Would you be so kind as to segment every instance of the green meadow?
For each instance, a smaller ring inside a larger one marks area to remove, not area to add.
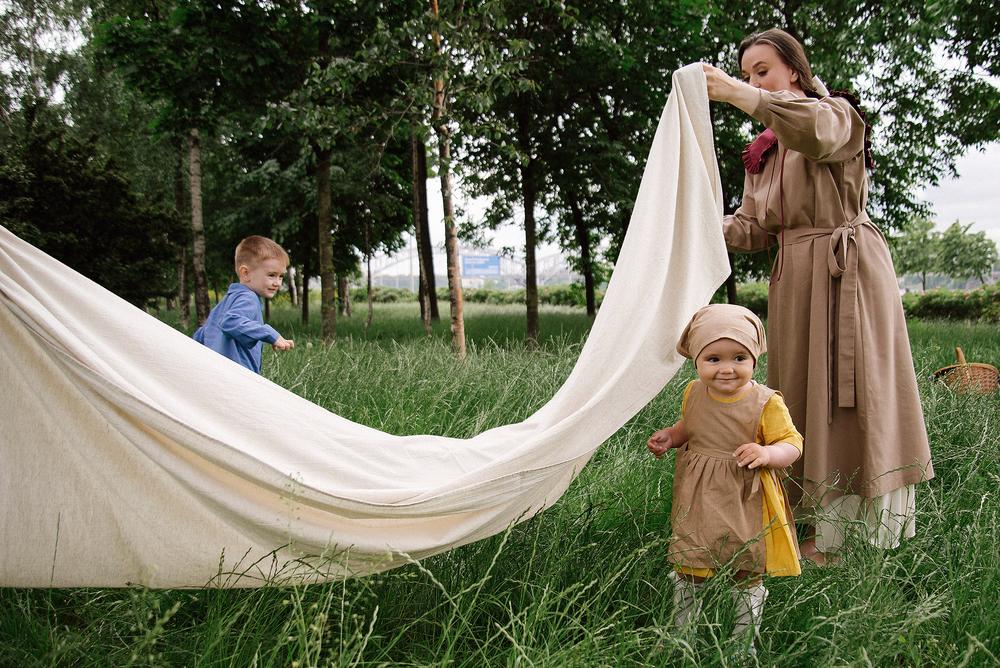
[[[317,585],[251,590],[0,589],[0,666],[741,666],[729,638],[733,609],[724,577],[709,584],[700,625],[684,634],[671,627],[672,591],[664,555],[669,529],[672,455],[657,462],[644,448],[648,433],[677,419],[680,391],[694,373],[686,364],[660,395],[604,444],[556,506],[502,534],[381,575]],[[995,326],[965,323],[910,321],[910,333],[937,476],[918,490],[917,537],[888,552],[857,543],[836,566],[805,566],[802,577],[771,579],[758,648],[761,666],[1000,666],[1000,489],[999,396],[958,395],[930,377],[934,370],[953,362],[955,344],[963,346],[968,360],[1000,364],[1000,337]],[[415,304],[379,304],[367,331],[363,304],[350,319],[339,319],[337,343],[327,348],[318,341],[317,312],[311,327],[300,326],[295,311],[275,308],[271,321],[297,348],[285,354],[265,351],[264,374],[292,391],[347,418],[396,434],[431,433],[467,437],[485,429],[524,419],[548,400],[570,373],[591,322],[578,308],[542,307],[540,349],[528,351],[523,342],[523,309],[512,306],[466,305],[468,360],[457,362],[449,351],[447,320],[437,323],[432,337],[423,336]]]

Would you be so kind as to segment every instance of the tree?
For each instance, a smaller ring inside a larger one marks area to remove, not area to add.
[[[433,61],[434,65],[432,110],[430,123],[437,137],[438,151],[438,171],[441,187],[445,229],[445,239],[451,320],[452,348],[458,358],[463,359],[466,354],[462,290],[452,186],[452,129],[449,124],[450,116],[450,96],[454,95],[451,85],[451,78],[459,63],[453,62],[454,56],[452,51],[446,47],[442,33],[442,20],[438,0],[429,0],[432,26]],[[447,17],[454,26],[454,33],[447,38],[459,36],[464,18],[464,0],[459,1]]]
[[[321,317],[324,340],[331,341],[336,337],[336,304],[339,276],[349,276],[357,266],[359,248],[364,254],[381,248],[391,250],[401,243],[400,233],[406,225],[398,214],[400,201],[409,203],[410,161],[400,162],[395,152],[400,147],[409,148],[409,139],[398,126],[399,117],[391,118],[384,112],[400,94],[398,79],[389,72],[391,63],[369,45],[386,34],[386,25],[404,24],[412,7],[406,2],[382,2],[336,3],[317,1],[298,6],[300,32],[293,40],[303,45],[304,76],[298,86],[267,110],[267,125],[299,137],[311,154],[309,173],[314,185],[321,298]]]
[[[907,227],[906,232],[890,239],[894,263],[897,275],[903,275],[911,273],[920,274],[922,290],[926,292],[927,284],[927,275],[934,272],[938,264],[938,257],[940,250],[940,233],[934,232],[934,222],[925,218],[920,218],[911,222]]]
[[[152,298],[172,294],[174,246],[171,240],[177,229],[178,220],[167,212],[146,206],[131,192],[129,183],[95,147],[71,136],[59,115],[42,100],[36,100],[13,116],[9,127],[17,132],[3,138],[0,165],[0,223],[29,242],[136,305],[143,306]]]
[[[98,27],[96,43],[105,61],[114,67],[160,111],[155,125],[163,132],[186,136],[187,144],[196,311],[199,324],[207,317],[209,308],[205,262],[205,244],[201,184],[202,142],[213,135],[221,119],[237,111],[245,113],[274,95],[273,88],[295,80],[296,52],[279,39],[280,31],[296,16],[281,4],[269,5],[235,2],[205,3],[194,0],[155,0],[146,3],[135,0],[105,0],[95,12],[102,21]]]
[[[997,263],[998,258],[997,247],[994,241],[988,238],[984,232],[969,233],[972,223],[963,225],[956,221],[939,236],[937,244],[938,249],[936,267],[939,272],[950,277],[958,279],[978,278],[981,283],[985,283],[988,275]]]
[[[0,7],[0,121],[0,222],[31,243],[139,306],[155,297],[169,294],[173,275],[171,236],[177,232],[177,219],[165,201],[157,197],[138,174],[130,155],[113,144],[96,140],[110,128],[116,128],[123,115],[104,117],[93,108],[103,106],[118,111],[129,108],[130,98],[119,94],[114,80],[87,87],[88,73],[92,71],[91,53],[78,47],[79,37],[88,28],[76,3],[59,0],[33,0]],[[134,130],[129,132],[135,146],[152,149]]]
[[[435,135],[437,147],[437,175],[441,182],[451,319],[452,347],[458,357],[465,357],[464,317],[453,184],[456,150],[461,147],[466,132],[473,131],[464,110],[489,105],[497,82],[507,78],[510,68],[504,56],[488,38],[495,22],[500,20],[498,0],[470,2],[463,0],[429,0],[423,11],[395,24],[384,22],[373,33],[366,55],[368,61],[389,64],[389,70],[395,74],[397,95],[375,111],[386,125],[405,123],[421,140],[427,127]],[[428,256],[428,236],[421,229],[422,256]],[[422,205],[415,196],[413,220],[419,222]],[[418,155],[414,165],[419,173],[422,161]],[[430,275],[429,262],[425,258],[425,274]]]
[[[544,197],[563,249],[570,254],[571,263],[583,275],[588,313],[595,313],[594,285],[600,278],[601,264],[594,251],[602,237],[611,237],[606,258],[614,262],[623,240],[642,173],[642,166],[670,88],[671,73],[682,65],[700,59],[707,46],[700,29],[704,8],[701,2],[676,3],[657,0],[638,0],[628,3],[594,3],[581,6],[573,24],[569,42],[542,60],[557,58],[562,64],[554,79],[544,84],[557,114],[548,139],[542,145],[542,159],[551,185]]]
[[[947,47],[948,53],[961,59],[971,68],[981,67],[994,76],[1000,76],[1000,16],[994,3],[989,0],[940,0],[931,5],[932,16],[940,22],[949,37]]]
[[[554,123],[554,112],[545,93],[558,77],[545,46],[554,51],[564,50],[573,18],[562,3],[543,4],[520,0],[507,0],[497,5],[501,11],[488,39],[513,62],[513,76],[499,81],[486,105],[477,105],[475,100],[460,102],[469,124],[486,130],[486,136],[469,143],[469,160],[463,170],[472,193],[489,197],[493,201],[487,216],[488,225],[494,227],[510,217],[516,208],[520,208],[524,230],[526,329],[526,341],[529,346],[537,346],[539,333],[538,300],[535,255],[539,234],[537,217],[541,194],[546,190],[546,171],[539,158],[545,139],[542,131]]]
[[[11,112],[24,100],[54,100],[57,90],[64,85],[68,64],[73,58],[70,45],[80,28],[79,13],[71,0],[24,0],[23,2],[5,3],[0,7],[0,62],[4,63],[0,70],[0,118],[9,123]]]

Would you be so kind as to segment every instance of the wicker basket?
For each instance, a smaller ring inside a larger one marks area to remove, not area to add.
[[[973,392],[985,394],[996,391],[1000,385],[1000,371],[992,365],[980,363],[967,363],[961,347],[956,347],[957,364],[946,366],[934,372],[934,377],[940,379],[956,392]]]

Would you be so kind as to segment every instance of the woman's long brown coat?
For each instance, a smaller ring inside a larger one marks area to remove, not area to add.
[[[896,278],[885,239],[864,212],[869,188],[864,161],[864,121],[847,100],[838,97],[800,98],[791,93],[760,91],[760,100],[752,116],[776,133],[778,144],[759,174],[746,174],[743,202],[734,215],[724,217],[725,238],[732,251],[756,251],[777,243],[781,246],[772,274],[768,306],[768,385],[783,393],[795,426],[804,434],[804,453],[794,470],[803,479],[804,505],[826,504],[845,492],[871,498],[933,476],[928,442]]]

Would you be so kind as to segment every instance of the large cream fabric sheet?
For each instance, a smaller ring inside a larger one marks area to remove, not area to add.
[[[654,139],[622,251],[599,314],[571,375],[552,399],[526,421],[493,429],[466,440],[432,436],[396,437],[343,419],[244,369],[149,316],[0,228],[0,384],[4,392],[0,425],[0,586],[53,586],[248,587],[270,582],[310,581],[376,572],[498,533],[554,503],[599,446],[658,393],[683,362],[673,349],[685,323],[729,273],[721,227],[721,195],[703,74],[696,63],[678,70]],[[636,443],[636,466],[642,465],[642,443]]]

